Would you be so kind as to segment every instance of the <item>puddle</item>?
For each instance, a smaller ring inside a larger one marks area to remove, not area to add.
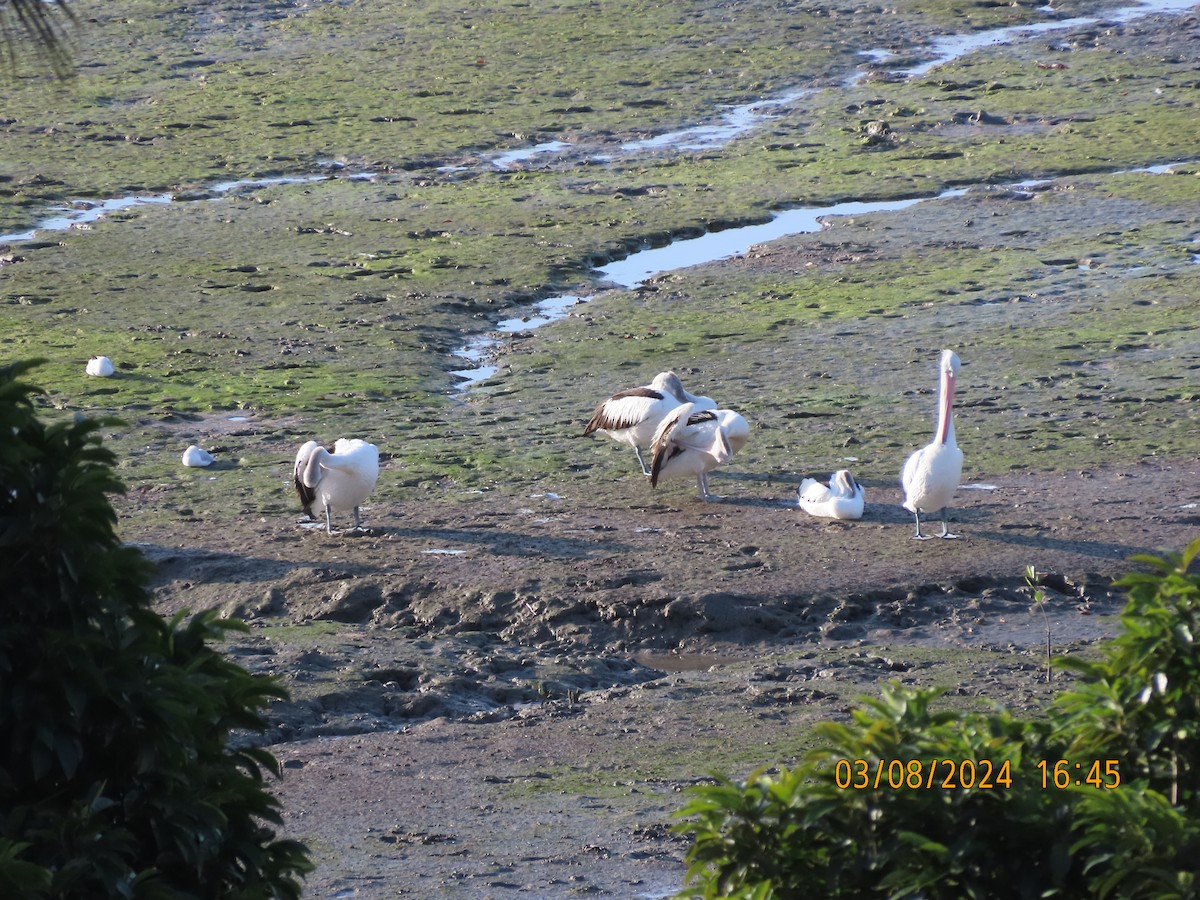
[[[898,211],[927,200],[942,199],[963,194],[967,189],[955,189],[930,197],[891,201],[867,202],[849,201],[828,206],[789,209],[778,213],[767,223],[707,233],[699,237],[677,241],[666,246],[644,250],[598,269],[603,281],[624,288],[636,287],[650,278],[668,272],[729,258],[746,252],[753,246],[795,234],[817,232],[823,227],[822,220],[834,216],[848,216]]]
[[[497,373],[498,368],[487,361],[500,343],[500,335],[513,335],[530,331],[566,316],[571,308],[587,299],[578,295],[562,295],[543,300],[534,305],[533,310],[529,315],[502,320],[490,331],[472,338],[466,345],[453,353],[453,355],[475,365],[450,372],[463,381],[456,386],[460,389],[470,384],[474,384],[491,377]]]
[[[724,654],[702,653],[666,653],[650,651],[634,653],[633,658],[639,665],[669,673],[696,672],[705,672],[714,667],[740,662],[740,658]]]
[[[0,243],[30,241],[35,239],[39,231],[63,231],[83,228],[110,213],[142,205],[165,205],[174,202],[175,197],[171,194],[157,194],[159,195],[127,197],[98,201],[73,201],[70,206],[52,207],[49,211],[50,215],[42,219],[31,229],[26,231],[0,235]]]
[[[326,180],[339,176],[326,173],[304,176],[282,176],[254,179],[243,179],[221,182],[193,191],[124,197],[105,200],[78,199],[60,207],[51,207],[46,215],[29,230],[0,235],[0,244],[35,240],[40,232],[65,231],[82,229],[113,212],[145,205],[166,205],[177,202],[198,202],[202,200],[215,200],[244,189],[255,189],[274,185],[307,184]],[[347,176],[350,180],[368,180],[375,177],[374,173],[357,173]]]
[[[765,223],[710,232],[695,238],[682,239],[661,247],[648,248],[596,269],[599,287],[632,289],[659,275],[730,258],[747,252],[754,246],[794,235],[820,231],[829,217],[866,215],[900,211],[921,203],[952,198],[966,194],[971,188],[955,188],[930,196],[887,201],[849,201],[824,207],[810,207],[781,210]],[[590,297],[572,294],[546,299],[537,304],[533,315],[503,321],[492,330],[473,338],[452,355],[480,365],[453,371],[462,380],[454,387],[461,392],[495,375],[499,368],[488,362],[508,335],[524,332],[564,317],[577,305],[588,301]],[[976,185],[973,189],[986,188],[998,191],[1028,191],[1050,180],[1027,180],[1001,185]],[[1114,172],[1109,174],[1164,174],[1181,165],[1191,165],[1196,161],[1177,162]]]
[[[1003,45],[1049,32],[1091,26],[1100,23],[1123,23],[1150,14],[1176,14],[1188,11],[1195,6],[1195,0],[1151,0],[1147,2],[1105,11],[1101,15],[1048,20],[1043,22],[1003,27],[964,35],[949,35],[938,38],[919,52],[932,54],[932,58],[909,68],[895,70],[899,74],[915,77],[920,76],[965,54],[989,47]],[[1053,7],[1045,6],[1040,11],[1053,15],[1057,13]],[[885,63],[889,55],[885,52],[882,57],[876,56]]]

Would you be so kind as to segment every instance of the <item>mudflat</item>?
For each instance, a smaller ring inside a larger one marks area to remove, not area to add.
[[[114,499],[122,535],[156,562],[155,599],[163,614],[216,607],[250,625],[227,649],[246,668],[282,677],[292,697],[268,710],[288,832],[313,847],[312,897],[668,895],[682,886],[686,840],[671,830],[691,784],[799,760],[817,720],[842,717],[887,679],[942,688],[951,709],[998,703],[1034,716],[1066,676],[1047,657],[1088,653],[1115,630],[1123,599],[1112,583],[1138,554],[1177,551],[1200,534],[1200,383],[1197,116],[1200,23],[1192,12],[1106,19],[1112,9],[1079,3],[1056,14],[1087,22],[967,55],[920,75],[899,75],[941,36],[1041,20],[1047,13],[1013,6],[923,4],[877,16],[853,5],[644,5],[646,30],[579,3],[547,16],[516,3],[503,15],[433,3],[273,8],[252,21],[233,6],[112,5],[80,35],[81,82],[69,90],[18,81],[4,122],[3,231],[33,225],[48,205],[121,195],[170,195],[62,233],[44,229],[0,249],[0,348],[6,358],[41,356],[45,415],[99,415],[129,492]],[[581,433],[597,402],[668,369],[750,422],[749,443],[710,479],[721,500],[705,503],[689,478],[649,486],[628,447]],[[784,207],[832,206],[847,199],[919,201],[887,213],[826,217],[820,228],[649,278],[632,290],[600,283],[594,268],[647,246],[764,221]],[[906,455],[933,435],[937,353],[949,346],[963,359],[954,414],[965,470],[950,513],[957,540],[914,541],[897,480]],[[345,436],[370,440],[382,450],[380,478],[357,533],[304,522],[289,483],[298,446]],[[861,521],[812,519],[796,507],[800,479],[850,468],[867,493]],[[619,148],[784,96],[768,119],[728,142]],[[512,325],[558,294],[583,298],[550,324]],[[459,351],[482,339],[487,370],[463,387]],[[179,455],[193,442],[214,454],[210,468],[183,468]],[[501,169],[497,154],[543,144],[562,145]],[[87,378],[87,357],[112,356],[113,378]],[[890,47],[895,66],[859,54]]]

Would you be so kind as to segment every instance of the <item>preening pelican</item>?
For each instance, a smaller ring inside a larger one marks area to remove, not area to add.
[[[864,491],[849,471],[843,469],[833,473],[826,486],[813,478],[805,478],[798,489],[799,507],[812,516],[835,518],[845,520],[862,518],[864,508]]]
[[[708,491],[707,472],[727,462],[747,441],[749,429],[745,419],[733,410],[697,410],[694,403],[686,403],[667,413],[651,442],[652,457],[651,484],[656,487],[659,479],[689,475],[696,476],[701,497],[706,501],[721,499]]]
[[[599,404],[584,431],[584,437],[594,433],[604,434],[617,441],[627,443],[633,447],[644,476],[652,474],[642,456],[642,448],[649,447],[659,426],[666,415],[683,404],[691,403],[697,410],[713,410],[717,406],[710,398],[693,395],[685,390],[679,377],[672,371],[658,374],[650,384],[619,392]]]
[[[960,480],[964,454],[956,444],[953,417],[953,404],[956,381],[960,366],[959,358],[952,350],[942,350],[940,361],[940,385],[937,426],[931,442],[908,457],[901,474],[901,482],[905,496],[903,507],[914,514],[916,522],[915,539],[925,539],[929,536],[921,533],[921,513],[941,512],[943,529],[940,538],[958,538],[949,531],[947,509]]]
[[[304,444],[297,454],[294,467],[295,486],[306,514],[315,519],[312,508],[313,502],[318,502],[324,508],[328,533],[332,534],[331,514],[333,510],[352,510],[355,528],[361,528],[359,507],[372,492],[378,477],[378,447],[361,439],[337,439],[331,452],[314,440]]]
[[[86,374],[91,376],[100,377],[108,377],[114,375],[114,366],[110,358],[103,356],[93,356],[89,360],[86,366]]]
[[[196,445],[191,445],[185,451],[182,456],[182,465],[190,467],[207,467],[213,463],[214,457],[208,452]]]

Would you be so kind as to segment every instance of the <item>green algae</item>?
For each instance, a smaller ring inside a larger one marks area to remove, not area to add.
[[[974,382],[963,390],[960,433],[979,472],[1096,464],[1132,456],[1188,454],[1196,379],[1169,367],[1195,341],[1187,310],[1196,300],[1194,178],[1078,176],[1023,202],[981,193],[921,206],[922,240],[904,245],[910,214],[844,220],[804,241],[812,267],[716,267],[657,279],[649,291],[601,293],[568,320],[505,343],[501,376],[461,397],[454,390],[455,351],[541,296],[591,290],[591,268],[645,245],[765,218],[779,206],[935,195],[949,187],[1116,170],[1185,157],[1195,151],[1194,62],[1091,28],[1055,44],[988,48],[912,80],[872,80],[803,96],[762,127],[721,148],[494,171],[485,165],[438,173],[433,162],[475,160],[480,151],[549,138],[612,141],[710,118],[714,103],[747,101],[850,68],[855,51],[835,40],[850,9],[753,4],[737,14],[644,4],[631,14],[610,4],[564,4],[551,16],[519,3],[485,11],[379,4],[323,5],[249,20],[221,6],[183,20],[168,6],[150,2],[112,6],[81,35],[80,78],[64,88],[25,78],[12,91],[1,223],[26,224],[36,203],[57,197],[178,189],[176,204],[133,208],[49,243],[13,247],[14,262],[0,268],[0,353],[43,357],[51,404],[103,414],[242,412],[301,419],[276,437],[283,460],[289,439],[344,426],[404,438],[404,483],[432,487],[445,479],[471,488],[562,477],[583,482],[612,462],[611,447],[571,441],[599,397],[673,365],[753,417],[757,435],[741,460],[747,468],[777,474],[832,461],[848,440],[867,477],[892,478],[896,451],[920,441],[927,424],[928,360],[943,342],[959,346]],[[916,27],[985,28],[1037,17],[1030,8],[926,3],[883,17],[874,35],[885,45]],[[202,186],[222,177],[308,172],[332,158],[376,170],[373,178],[245,188],[212,197]],[[100,352],[118,361],[118,377],[92,380],[81,374],[87,357]],[[869,366],[852,372],[835,352],[845,342],[863,348]],[[105,52],[115,32],[138,35],[132,54]],[[1080,214],[1079,197],[1114,214]],[[1029,228],[1015,208],[1040,204]],[[130,448],[130,475],[149,461]],[[989,438],[1013,432],[1012,450]],[[1014,221],[1006,236],[992,220]]]

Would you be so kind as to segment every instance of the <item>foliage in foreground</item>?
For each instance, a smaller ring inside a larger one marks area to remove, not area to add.
[[[678,830],[695,835],[689,853],[688,885],[680,897],[829,898],[1170,898],[1196,897],[1200,884],[1200,664],[1195,637],[1200,626],[1200,575],[1188,572],[1200,549],[1200,538],[1179,554],[1134,557],[1150,569],[1120,579],[1128,594],[1120,635],[1106,644],[1099,661],[1059,660],[1079,673],[1079,681],[1056,697],[1044,718],[1023,721],[1001,709],[977,715],[931,710],[937,692],[892,684],[854,713],[850,724],[822,723],[817,729],[822,742],[796,769],[754,773],[742,784],[725,778],[695,789]]]
[[[112,474],[112,454],[100,446],[97,423],[79,420],[46,426],[38,420],[30,398],[36,389],[17,381],[30,363],[0,367],[0,566],[8,581],[0,606],[0,897],[242,898],[299,897],[301,876],[311,868],[304,846],[276,838],[268,824],[280,825],[278,801],[264,789],[263,770],[278,774],[278,762],[264,749],[229,745],[233,730],[263,731],[262,706],[284,692],[271,680],[251,675],[208,646],[236,624],[208,614],[166,622],[149,607],[148,564],[137,550],[120,544],[107,494],[124,489]]]

